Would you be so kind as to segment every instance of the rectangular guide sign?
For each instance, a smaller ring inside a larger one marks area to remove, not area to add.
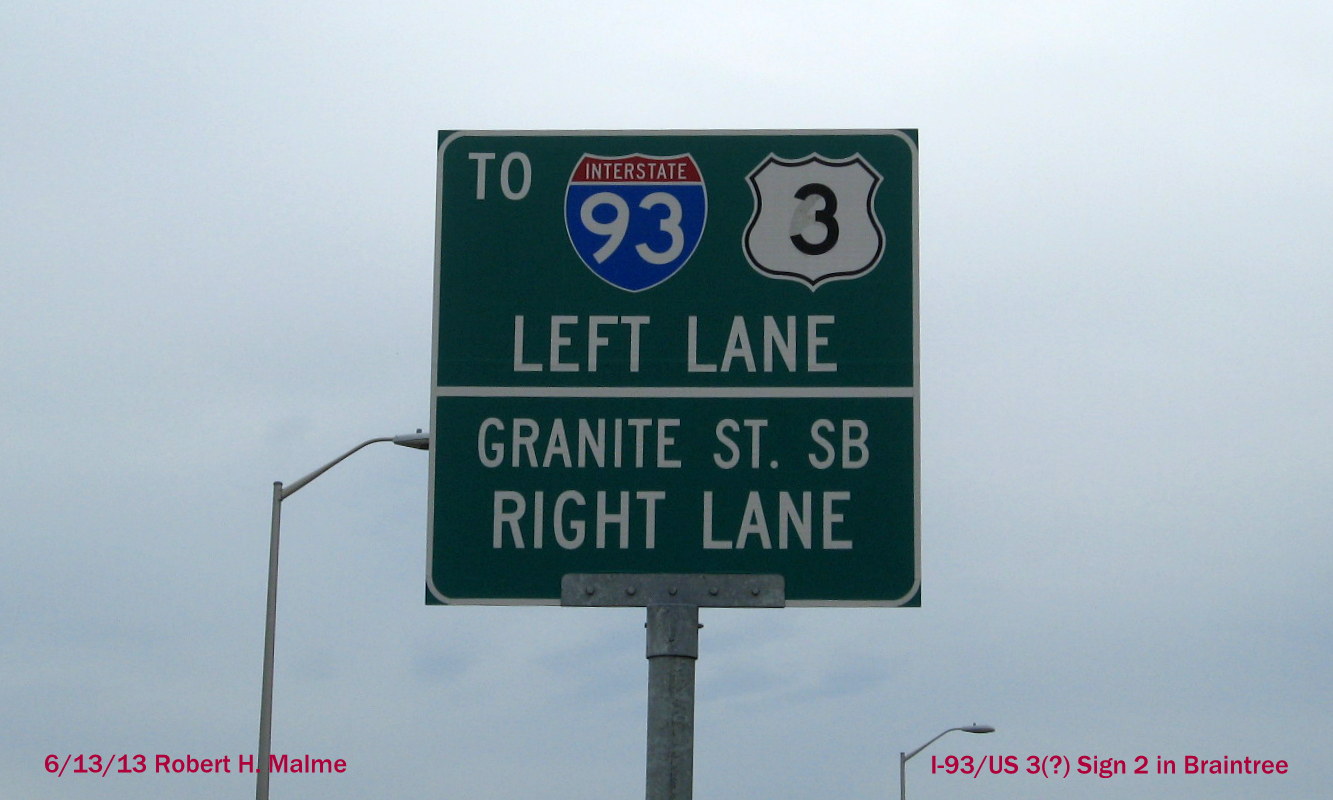
[[[917,144],[914,130],[693,132],[440,132],[438,155],[437,244],[427,603],[559,604],[561,577],[571,573],[783,574],[789,605],[913,605],[919,602],[919,431],[917,285]]]

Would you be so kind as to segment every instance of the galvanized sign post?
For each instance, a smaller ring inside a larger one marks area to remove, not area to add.
[[[567,606],[606,607],[642,606],[647,608],[646,656],[649,662],[647,732],[646,800],[688,800],[692,796],[695,666],[698,656],[699,607],[739,607],[776,608],[785,605],[782,576],[760,575],[681,575],[659,574],[638,575],[610,574],[606,575],[566,575],[562,583],[562,604]]]
[[[915,131],[586,132],[440,132],[438,159],[437,253],[427,603],[645,605],[649,623],[650,742],[675,741],[650,755],[649,772],[689,784],[662,753],[683,752],[679,732],[656,726],[657,695],[678,707],[663,719],[691,719],[698,606],[919,604],[919,426],[917,306],[917,152]]]

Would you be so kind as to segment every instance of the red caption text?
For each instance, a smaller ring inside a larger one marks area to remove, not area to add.
[[[258,756],[245,754],[210,758],[202,758],[189,754],[178,756],[167,754],[88,754],[50,754],[45,759],[44,765],[47,772],[57,777],[69,775],[97,775],[102,776],[136,774],[253,774],[259,771]],[[347,771],[346,759],[317,758],[309,755],[275,755],[269,757],[269,773],[341,774]]]
[[[1263,759],[1251,757],[1209,757],[1186,755],[1182,758],[1138,755],[1128,759],[1104,757],[1096,755],[1081,755],[1071,758],[1065,755],[1040,755],[930,756],[930,774],[962,775],[975,778],[981,775],[1029,775],[1047,778],[1068,778],[1072,776],[1088,776],[1103,779],[1136,775],[1284,775],[1289,771],[1288,761],[1281,759]]]

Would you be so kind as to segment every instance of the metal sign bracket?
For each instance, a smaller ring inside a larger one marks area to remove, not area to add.
[[[699,607],[742,607],[777,608],[785,606],[785,583],[782,575],[648,574],[566,574],[562,580],[561,605],[583,607],[646,607],[656,605],[683,605]]]
[[[737,607],[776,608],[785,606],[785,582],[781,575],[637,574],[566,574],[562,580],[562,606],[603,607],[647,607],[646,656],[649,662],[646,800],[688,800],[692,798],[694,718],[695,663],[698,657],[698,611],[700,607]]]

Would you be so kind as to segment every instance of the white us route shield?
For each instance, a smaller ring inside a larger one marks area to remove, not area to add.
[[[744,234],[744,251],[752,267],[767,277],[804,282],[812,291],[825,281],[854,279],[869,273],[878,263],[884,249],[884,232],[874,213],[874,193],[883,178],[858,154],[845,159],[828,159],[816,153],[798,160],[786,160],[770,155],[747,175],[754,198],[754,214]]]

